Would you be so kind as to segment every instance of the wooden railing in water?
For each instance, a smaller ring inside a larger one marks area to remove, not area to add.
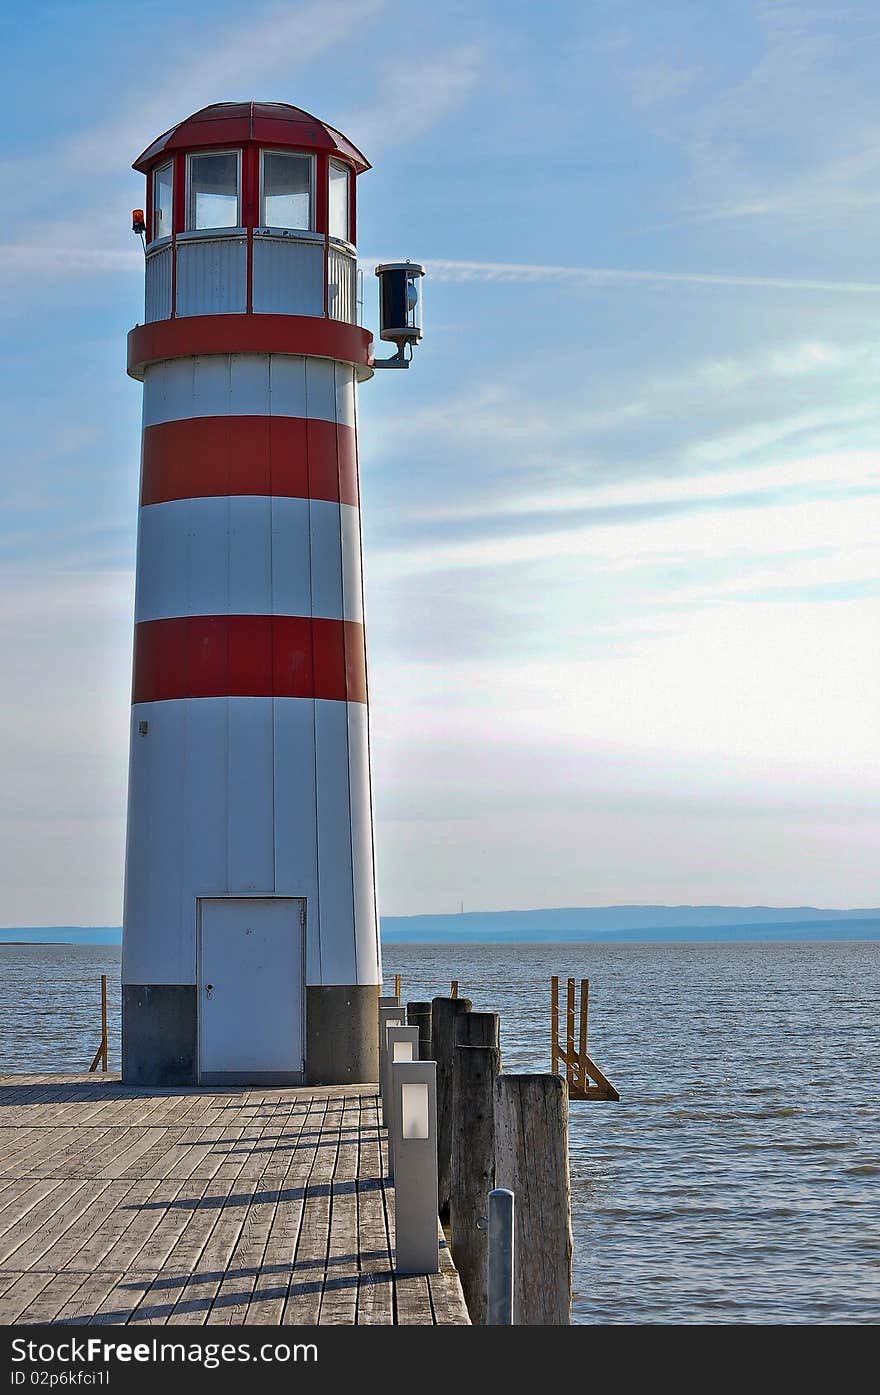
[[[102,1073],[108,1071],[108,1024],[107,1001],[107,975],[101,975],[101,1000],[102,1034],[101,1042],[89,1069],[90,1073],[96,1071],[100,1061]]]
[[[580,1017],[577,1052],[574,1047],[577,1023],[575,1003],[576,991],[574,978],[567,979],[566,1030],[565,1049],[560,1045],[559,1028],[559,977],[554,975],[551,979],[551,1070],[553,1074],[559,1073],[559,1063],[563,1062],[570,1100],[601,1100],[620,1101],[619,1093],[588,1054],[587,1045],[589,1001],[589,979],[582,979],[580,990]]]

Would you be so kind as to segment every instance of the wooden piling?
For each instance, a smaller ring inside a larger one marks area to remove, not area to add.
[[[492,1012],[475,1012],[471,1011],[458,1015],[454,1022],[455,1046],[486,1047],[500,1048],[500,1014]]]
[[[459,1014],[469,1012],[472,1004],[467,998],[435,997],[432,1001],[432,1058],[437,1062],[438,1159],[439,1214],[442,1221],[448,1221],[451,1186],[451,1165],[453,1126],[452,1107],[453,1063],[456,1038],[456,1019]]]
[[[568,1151],[568,1092],[565,1080],[557,1074],[539,1075],[499,1074],[495,1084],[495,1186],[515,1192],[515,1268],[514,1322],[518,1325],[569,1325],[571,1320],[571,1271],[572,1245]]]
[[[567,983],[566,1043],[566,1080],[570,1091],[572,1086],[575,1082],[574,1077],[575,1008],[575,978],[568,978]]]
[[[107,974],[101,974],[102,1024],[102,1071],[107,1073],[108,1067],[108,1014],[107,991]]]
[[[406,1008],[408,1025],[416,1025],[419,1029],[418,1055],[421,1060],[433,1059],[431,1042],[432,1032],[432,1006],[430,1001],[407,1002]]]
[[[501,1054],[497,1046],[459,1044],[456,1048],[453,1075],[453,1127],[450,1200],[451,1247],[472,1323],[486,1325],[488,1310],[487,1276],[488,1272],[488,1195],[495,1185],[495,1144],[494,1089],[501,1067]],[[465,1021],[476,1014],[465,1014]],[[496,1014],[479,1014],[490,1018]]]

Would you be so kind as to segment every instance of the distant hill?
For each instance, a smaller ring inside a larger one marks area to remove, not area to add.
[[[385,943],[476,942],[570,943],[575,942],[653,942],[765,940],[880,939],[880,908],[841,910],[808,907],[650,906],[609,906],[382,918],[382,933]]]
[[[382,938],[385,943],[461,943],[694,942],[858,940],[880,940],[880,908],[841,910],[809,907],[651,906],[609,906],[393,917],[382,918]],[[74,927],[14,927],[0,930],[0,943],[121,944],[119,927]]]

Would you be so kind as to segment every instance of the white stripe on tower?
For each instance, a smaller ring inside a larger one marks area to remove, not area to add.
[[[356,424],[354,368],[331,360],[291,355],[221,354],[169,360],[149,366],[144,375],[143,426],[196,417],[242,415],[302,417],[338,423],[353,428]]]
[[[252,892],[306,897],[319,911],[308,918],[307,971],[308,983],[378,983],[366,705],[306,699],[204,698],[139,704],[132,709],[129,846],[127,867],[124,981],[132,983],[195,983],[194,896]],[[147,737],[138,735],[141,721],[150,724]]]
[[[140,518],[140,563],[137,582],[136,622],[177,616],[234,614],[314,616],[363,623],[362,572],[358,510],[350,505],[321,500],[248,495],[177,500],[143,507]]]

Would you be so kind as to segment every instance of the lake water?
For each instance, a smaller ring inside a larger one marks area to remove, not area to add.
[[[880,943],[813,944],[390,946],[385,949],[386,980],[401,972],[405,999],[423,999],[447,991],[454,977],[476,1008],[501,1012],[503,1065],[510,1070],[549,1070],[549,978],[552,973],[591,979],[590,1052],[622,1094],[621,1103],[573,1103],[570,1111],[576,1322],[581,1323],[877,1323],[880,1318],[880,1102],[877,1089],[880,1006]],[[85,1070],[100,1038],[100,973],[110,974],[111,1070],[119,1065],[119,950],[113,947],[1,946],[0,951],[0,1072]]]

